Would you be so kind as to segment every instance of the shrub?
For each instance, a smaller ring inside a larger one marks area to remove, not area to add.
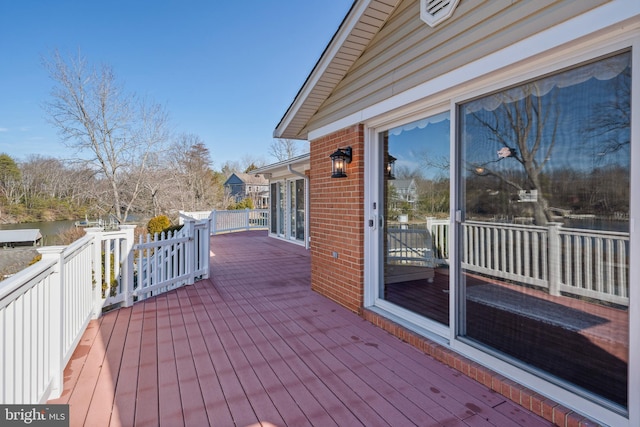
[[[118,280],[115,273],[115,258],[113,253],[110,254],[110,284],[103,280],[106,278],[105,263],[105,254],[106,253],[102,252],[102,275],[103,279],[102,288],[102,298],[117,296]]]
[[[38,254],[33,257],[33,258],[29,263],[28,265],[30,266],[38,262],[42,259],[42,254]]]
[[[227,207],[228,210],[239,210],[250,209],[254,209],[254,204],[252,199],[248,198]]]
[[[158,234],[170,228],[172,223],[166,215],[160,215],[150,219],[147,225],[147,230],[149,234],[153,235]]]
[[[86,231],[81,227],[72,227],[58,233],[58,238],[59,244],[64,245],[69,245],[79,239],[86,235]]]

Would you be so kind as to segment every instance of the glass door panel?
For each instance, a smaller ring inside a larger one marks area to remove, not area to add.
[[[459,115],[461,154],[460,172],[462,221],[458,241],[461,277],[461,325],[459,334],[471,344],[489,348],[536,370],[541,370],[587,394],[595,394],[625,408],[627,404],[628,325],[629,287],[630,129],[631,55],[627,52],[508,89],[461,105]]]
[[[289,181],[289,227],[290,229],[288,238],[292,239],[296,239],[296,232],[297,226],[296,219],[296,196],[297,196],[296,192],[295,181]]]
[[[279,182],[278,185],[278,235],[282,237],[285,235],[286,205],[286,187],[284,182]]]
[[[296,231],[295,235],[297,240],[301,241],[305,241],[305,179],[300,179],[295,181],[295,195],[296,193],[295,202],[295,217]]]
[[[278,188],[278,183],[271,183],[270,186],[270,232],[274,234],[278,233]]]
[[[382,204],[384,213],[379,248],[380,263],[383,267],[379,288],[379,297],[400,307],[445,325],[449,325],[449,271],[446,253],[446,229],[443,225],[449,223],[449,182],[450,124],[449,113],[447,112],[385,131],[379,134],[385,164],[382,169],[387,171],[383,176]]]

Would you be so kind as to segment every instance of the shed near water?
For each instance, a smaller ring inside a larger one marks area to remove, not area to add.
[[[18,230],[0,230],[0,246],[8,247],[23,246],[35,246],[43,239],[39,229],[20,229]]]

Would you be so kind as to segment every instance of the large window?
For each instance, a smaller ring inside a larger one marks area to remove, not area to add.
[[[529,369],[546,373],[586,395],[594,394],[624,408],[627,404],[629,261],[631,54],[626,52],[586,64],[465,103],[459,109],[460,174],[462,219],[457,245],[461,265],[459,306],[462,320],[458,333],[463,340],[519,362]]]

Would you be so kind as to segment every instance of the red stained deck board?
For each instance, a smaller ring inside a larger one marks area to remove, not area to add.
[[[144,306],[142,331],[141,335],[139,361],[136,401],[135,414],[135,424],[141,426],[157,426],[159,422],[158,387],[157,344],[156,330],[157,326],[156,321],[156,299],[150,299],[140,303]]]
[[[331,392],[337,396],[353,413],[364,425],[401,425],[408,421],[406,417],[382,398],[376,391],[371,388],[351,371],[349,366],[343,364],[334,358],[332,354],[316,343],[306,330],[298,326],[298,322],[281,312],[273,312],[280,317],[282,327],[287,329],[282,334],[289,334],[296,338],[289,339],[289,344],[297,354],[306,354],[305,362]]]
[[[183,356],[178,358],[182,365],[182,373],[184,377],[180,376],[181,389],[183,390],[185,411],[185,424],[195,426],[205,425],[213,420],[208,417],[206,406],[202,391],[216,378],[214,369],[199,324],[193,311],[193,306],[186,296],[186,292],[182,291],[173,295],[174,303],[179,305],[182,315],[181,322],[177,322],[176,326],[180,325],[180,334],[184,333],[188,347],[183,348],[180,353],[185,352]],[[176,348],[176,355],[180,352]],[[184,387],[181,386],[186,383]]]
[[[114,395],[115,385],[117,382],[122,359],[129,318],[131,311],[130,309],[118,310],[105,316],[107,318],[112,317],[115,322],[112,330],[110,336],[103,332],[103,340],[106,346],[106,354],[92,399],[91,405],[87,414],[86,420],[91,420],[91,424],[96,427],[109,425],[114,402]]]
[[[129,326],[125,343],[120,371],[116,385],[113,413],[110,420],[110,426],[127,426],[134,425],[136,401],[136,395],[140,355],[140,344],[142,332],[142,325],[144,306],[143,304],[135,304],[131,310],[131,314],[129,318]]]
[[[100,331],[92,342],[91,347],[84,362],[81,375],[92,379],[89,381],[83,381],[79,380],[72,392],[68,402],[70,406],[70,417],[71,423],[82,426],[85,422],[92,398],[97,385],[103,373],[103,362],[105,358],[105,352],[108,341],[114,327],[116,318],[115,316],[108,316],[103,319],[100,325]]]
[[[167,295],[168,294],[158,296],[156,300],[157,316],[157,338],[158,344],[157,348],[158,360],[158,392],[159,416],[160,426],[175,427],[184,426],[183,408],[178,379],[178,375],[176,365],[171,322],[171,316],[175,310],[170,310]]]
[[[524,410],[493,391],[435,360],[311,290],[308,252],[299,246],[268,238],[264,232],[244,232],[213,237],[211,279],[158,296],[106,315],[85,332],[78,350],[67,368],[63,398],[72,400],[72,413],[86,414],[86,419],[107,412],[112,401],[112,414],[106,417],[112,426],[183,425],[247,426],[251,425],[300,426],[414,425],[489,426],[516,425],[547,426],[551,424]],[[81,390],[93,390],[90,398],[72,397]]]

